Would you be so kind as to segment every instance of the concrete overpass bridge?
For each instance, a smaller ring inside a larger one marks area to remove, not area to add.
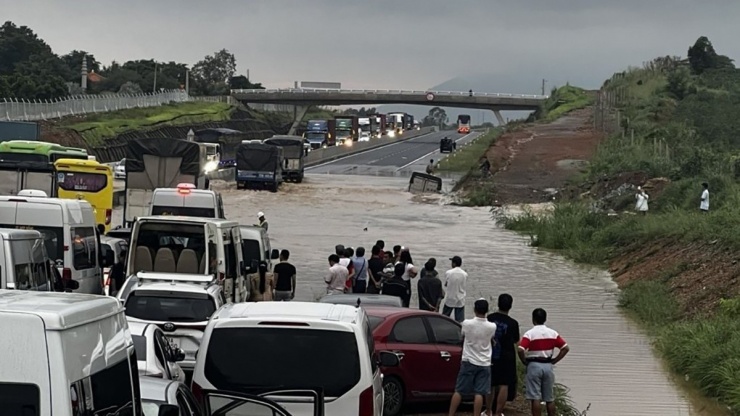
[[[506,123],[499,111],[535,111],[549,96],[496,93],[441,91],[399,90],[368,90],[290,88],[292,89],[246,89],[232,90],[231,95],[236,99],[244,103],[282,104],[295,105],[295,119],[293,131],[305,114],[309,106],[314,105],[334,106],[343,105],[398,104],[406,104],[481,109],[493,111],[500,125]]]

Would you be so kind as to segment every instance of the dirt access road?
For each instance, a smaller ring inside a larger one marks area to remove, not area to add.
[[[567,180],[584,168],[596,152],[597,146],[603,136],[594,132],[592,124],[592,107],[576,110],[549,124],[528,124],[515,131],[504,133],[489,149],[486,154],[491,164],[495,189],[494,204],[538,203],[552,198],[552,193],[565,186]]]

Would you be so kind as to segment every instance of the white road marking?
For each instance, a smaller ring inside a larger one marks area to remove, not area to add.
[[[435,150],[422,156],[415,160],[395,170],[395,172],[397,172],[407,167],[412,165],[421,160],[434,154],[439,152],[439,149],[435,149]],[[455,144],[456,143],[464,139],[469,136],[474,134],[478,135],[482,133],[476,132],[471,132],[466,135],[459,138],[459,139],[455,140]]]

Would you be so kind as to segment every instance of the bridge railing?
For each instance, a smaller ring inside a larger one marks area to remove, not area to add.
[[[470,96],[470,91],[442,91],[418,90],[362,89],[323,89],[295,88],[286,88],[284,89],[239,89],[231,90],[231,94],[303,94],[307,93],[338,94],[365,94],[369,95],[376,94],[420,95],[426,95],[431,93],[435,96]],[[534,95],[520,94],[498,93],[473,92],[471,96],[478,97],[517,98],[543,100],[547,99],[548,95]]]

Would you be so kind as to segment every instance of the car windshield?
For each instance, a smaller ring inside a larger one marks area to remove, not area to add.
[[[182,322],[187,323],[208,321],[216,309],[215,301],[208,294],[171,294],[166,292],[160,293],[144,293],[140,291],[133,291],[126,300],[125,315],[148,321],[171,322]]]
[[[210,340],[204,368],[205,376],[217,389],[241,392],[258,391],[262,389],[310,389],[322,386],[326,397],[338,397],[344,394],[360,381],[360,366],[357,342],[354,333],[350,332],[301,328],[280,328],[258,327],[256,328],[218,328],[213,331]],[[327,371],[327,369],[341,369],[341,371]]]

